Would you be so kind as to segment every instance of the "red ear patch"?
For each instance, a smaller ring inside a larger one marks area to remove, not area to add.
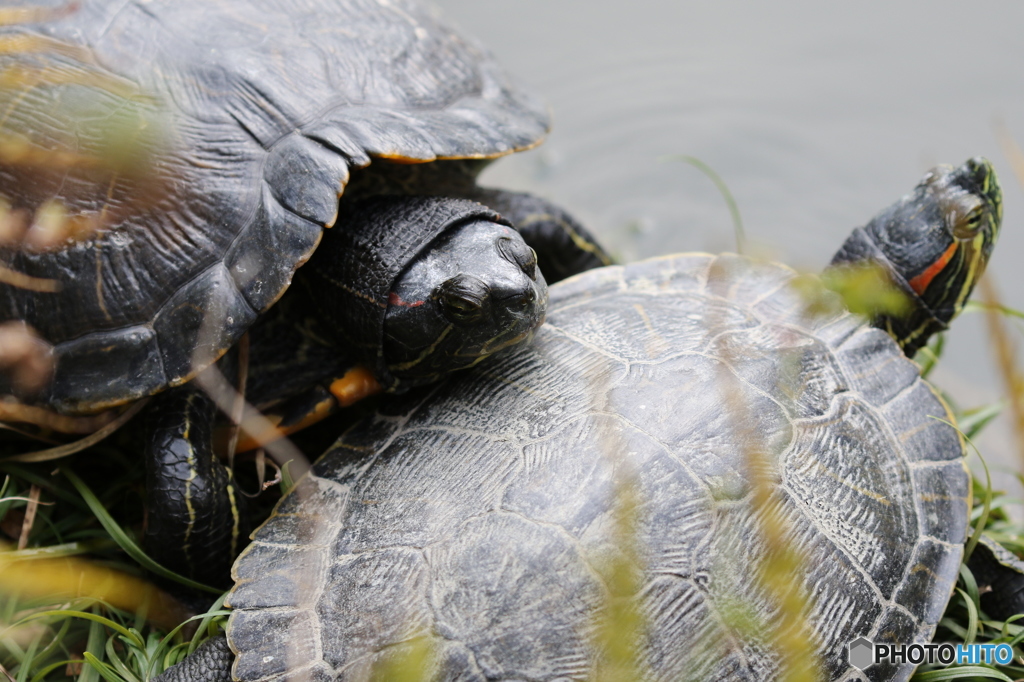
[[[922,273],[912,279],[909,283],[911,287],[919,296],[923,296],[924,292],[937,274],[942,271],[952,258],[956,251],[958,244],[955,240],[938,259]]]
[[[417,307],[422,305],[426,302],[422,300],[419,301],[407,302],[402,300],[396,292],[390,292],[388,299],[388,304],[403,307]]]

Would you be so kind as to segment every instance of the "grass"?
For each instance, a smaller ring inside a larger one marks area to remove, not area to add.
[[[10,679],[22,682],[76,678],[84,682],[148,679],[182,657],[192,644],[223,625],[224,612],[219,609],[219,593],[209,597],[213,604],[205,616],[184,629],[178,625],[189,617],[189,610],[164,589],[155,585],[142,568],[151,562],[137,549],[142,527],[142,465],[130,446],[131,432],[121,438],[56,463],[24,464],[0,462],[0,475],[5,476],[0,499],[0,531],[9,537],[10,545],[0,556],[0,577],[4,591],[0,606],[0,664]],[[22,521],[33,510],[35,519],[28,527]],[[2,444],[9,451],[17,447],[16,441]]]
[[[1015,680],[1024,677],[1024,647],[1020,646],[1024,638],[1024,614],[1016,615],[1003,621],[988,617],[981,606],[979,590],[970,569],[963,563],[960,570],[960,576],[955,592],[939,624],[934,641],[941,642],[992,644],[1006,643],[1013,647],[1014,661],[1008,665],[955,665],[947,667],[922,665],[911,679],[915,682],[956,679],[960,680],[989,679]],[[1005,507],[1014,501],[974,477],[974,493],[976,502],[971,515],[975,533],[983,532],[991,538],[1000,540],[1000,528],[1018,536],[1024,531],[1024,525],[1011,521]]]
[[[940,667],[924,665],[920,667],[912,679],[916,682],[956,679],[991,679],[1014,680],[1024,678],[1024,613],[1002,620],[991,618],[983,610],[977,584],[968,566],[963,563],[956,589],[939,624],[934,641],[992,644],[1008,644],[1013,647],[1014,659],[1009,665]],[[983,534],[1020,556],[1024,556],[1024,524],[1014,520],[1008,509],[1011,505],[1019,507],[1021,501],[1009,497],[1004,492],[992,489],[987,466],[971,440],[1000,413],[1004,405],[999,403],[966,410],[957,410],[955,400],[946,396],[956,413],[958,424],[984,473],[985,480],[972,477],[974,503],[971,513],[972,532],[965,549],[965,562]],[[990,277],[986,276],[981,283],[984,305],[975,304],[972,309],[986,314],[994,360],[1004,380],[1010,406],[1019,405],[1022,398],[1020,374],[1015,355],[1015,344],[1005,326],[1005,319],[1020,318],[1021,313],[1003,306],[999,301]],[[1020,408],[1014,407],[1012,422],[1014,437],[1024,453],[1024,422],[1019,418]],[[942,343],[941,336],[926,352],[924,366],[928,372],[941,355]],[[1018,477],[1024,484],[1024,476],[1018,473]]]
[[[0,673],[17,682],[77,679],[81,682],[117,681],[144,682],[182,659],[208,638],[223,630],[228,614],[222,607],[225,594],[177,575],[155,564],[141,548],[144,524],[144,468],[141,456],[142,428],[136,420],[106,440],[61,460],[23,463],[3,459],[8,455],[39,447],[13,431],[0,431]],[[281,481],[248,503],[253,523],[258,525],[293,482],[286,472]],[[321,452],[333,439],[334,431],[325,426],[308,430],[298,442],[311,452]],[[236,470],[245,491],[259,488],[255,467],[243,462]]]
[[[721,195],[729,211],[733,226],[737,253],[742,254],[746,253],[747,243],[746,235],[738,205],[728,186],[718,173],[706,163],[697,157],[686,155],[671,155],[662,157],[661,161],[672,161],[686,163],[693,166],[706,175],[712,182]]]

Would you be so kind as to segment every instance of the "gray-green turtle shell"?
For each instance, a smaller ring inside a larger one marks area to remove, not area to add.
[[[765,680],[778,674],[779,658],[752,633],[776,616],[752,575],[766,548],[752,512],[747,454],[753,442],[766,454],[774,504],[789,526],[788,542],[805,556],[801,583],[812,604],[807,623],[831,679],[907,679],[913,666],[872,666],[864,675],[847,664],[846,645],[862,635],[873,641],[917,643],[931,637],[956,581],[966,532],[970,494],[960,438],[943,403],[888,336],[847,313],[809,318],[790,269],[736,257],[695,254],[591,271],[552,287],[549,317],[531,346],[488,361],[432,390],[406,396],[349,430],[282,502],[235,565],[228,639],[237,656],[233,675],[239,680],[364,679],[371,667],[425,637],[436,655],[437,680],[592,680],[598,661],[589,636],[608,589],[602,577],[622,537],[616,534],[616,494],[629,479],[635,482],[636,542],[644,568],[635,598],[648,628],[642,651],[645,680]]]
[[[81,0],[61,16],[39,24],[5,27],[0,35],[42,36],[60,43],[0,57],[3,73],[49,74],[0,91],[0,136],[27,140],[35,150],[95,150],[105,120],[120,121],[128,127],[116,133],[151,145],[156,160],[151,172],[168,181],[153,203],[138,202],[139,180],[72,166],[30,176],[14,166],[0,168],[2,193],[17,206],[35,208],[56,198],[70,214],[114,219],[93,238],[41,254],[9,250],[0,254],[7,266],[31,276],[54,279],[63,287],[53,294],[0,285],[0,319],[25,319],[55,346],[56,374],[47,401],[66,411],[96,410],[182,383],[233,344],[263,310],[276,301],[336,217],[338,202],[352,171],[379,157],[422,162],[443,158],[493,158],[537,143],[549,127],[544,104],[514,86],[487,52],[437,22],[429,10],[410,0]],[[64,0],[43,0],[32,5],[66,7]],[[163,136],[140,128],[161,125]],[[124,112],[136,107],[149,117]]]

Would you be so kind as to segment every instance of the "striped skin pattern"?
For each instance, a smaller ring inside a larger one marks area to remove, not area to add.
[[[588,636],[607,589],[599,572],[615,546],[612,517],[623,480],[636,481],[637,547],[645,569],[635,598],[648,624],[641,657],[649,680],[765,680],[778,674],[778,657],[725,614],[738,606],[747,623],[773,620],[773,608],[754,584],[753,570],[765,553],[751,510],[746,432],[768,456],[774,507],[788,523],[789,541],[805,555],[802,583],[812,605],[806,618],[830,679],[906,680],[912,667],[871,666],[865,675],[847,665],[845,645],[862,635],[874,641],[920,642],[929,639],[955,584],[967,527],[970,494],[962,444],[945,406],[887,335],[847,313],[808,318],[805,303],[790,286],[793,271],[732,256],[690,254],[588,272],[552,287],[548,321],[531,346],[486,362],[438,387],[405,395],[348,431],[284,500],[236,563],[229,634],[236,680],[363,680],[379,660],[403,652],[414,638],[425,638],[435,652],[434,680],[589,679],[598,661]]]

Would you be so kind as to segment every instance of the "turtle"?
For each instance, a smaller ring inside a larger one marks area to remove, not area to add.
[[[915,643],[930,639],[957,580],[972,501],[963,443],[947,405],[907,354],[959,311],[989,259],[1001,220],[1001,191],[990,163],[977,157],[960,166],[935,168],[915,189],[852,234],[833,259],[833,268],[873,262],[905,293],[913,309],[901,319],[880,311],[871,318],[807,301],[805,279],[784,265],[737,255],[683,254],[591,270],[552,286],[547,320],[532,343],[433,385],[390,399],[374,414],[350,427],[282,500],[235,563],[226,636],[215,637],[157,679],[163,682],[362,680],[395,660],[428,661],[420,680],[556,680],[601,678],[603,661],[594,641],[602,611],[624,597],[638,612],[635,680],[768,680],[781,674],[769,627],[780,611],[757,577],[770,552],[759,522],[771,511],[786,529],[782,540],[803,558],[792,585],[807,596],[803,625],[824,679],[907,679],[915,666],[902,662],[856,667],[847,659],[850,642]],[[612,575],[629,545],[640,576],[626,587]],[[754,506],[757,479],[769,487],[762,506]]]
[[[64,0],[45,0],[35,22],[4,27],[2,37],[12,45],[0,58],[0,70],[23,76],[24,86],[1,88],[0,134],[31,152],[0,164],[0,184],[12,210],[39,214],[57,205],[72,223],[94,225],[94,231],[43,249],[5,247],[0,254],[7,269],[57,284],[57,292],[0,284],[0,320],[24,320],[52,345],[53,381],[40,394],[25,395],[10,381],[0,381],[0,391],[68,415],[90,414],[161,394],[149,409],[153,424],[146,449],[150,492],[148,546],[167,567],[206,583],[224,582],[242,530],[236,484],[206,447],[215,407],[191,381],[253,329],[254,386],[260,401],[299,397],[319,386],[343,402],[379,388],[399,392],[480,360],[508,345],[526,342],[543,317],[547,289],[538,262],[553,280],[611,261],[589,233],[562,209],[539,197],[478,187],[475,178],[491,160],[541,143],[550,121],[543,101],[515,84],[484,48],[452,31],[414,0],[85,0],[57,13]],[[132,174],[130,164],[79,163],[96,159],[110,134],[138,143],[148,161],[146,175]],[[297,277],[303,285],[286,294],[298,268],[310,260]],[[25,163],[40,156],[51,165]],[[304,348],[287,347],[285,336]]]

